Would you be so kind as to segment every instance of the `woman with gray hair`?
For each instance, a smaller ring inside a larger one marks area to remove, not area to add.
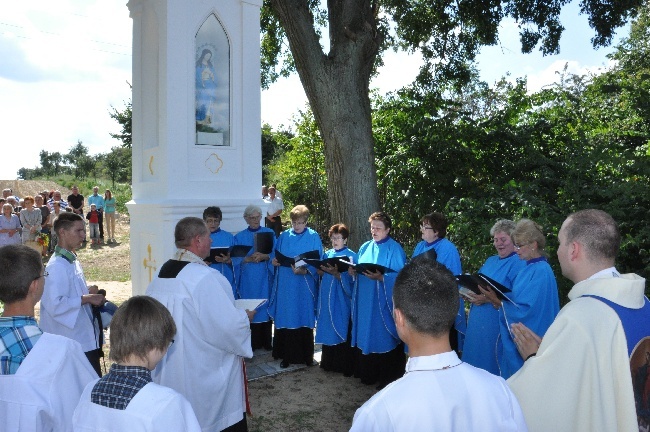
[[[236,279],[238,297],[245,299],[267,299],[267,303],[259,307],[255,316],[251,323],[251,342],[253,350],[263,348],[270,351],[272,347],[272,321],[268,311],[268,300],[270,296],[274,270],[270,260],[274,254],[264,254],[253,251],[256,233],[273,233],[272,237],[275,244],[275,234],[272,229],[261,226],[262,212],[261,207],[254,205],[248,205],[245,210],[243,215],[248,227],[235,235],[234,240],[235,245],[251,246],[251,249],[245,257],[232,257]]]
[[[471,304],[468,318],[464,349],[462,355],[462,360],[476,367],[481,368],[496,375],[500,375],[497,360],[496,349],[499,332],[499,312],[494,309],[485,296],[467,296]],[[511,236],[516,224],[512,220],[501,219],[494,224],[490,231],[497,254],[489,257],[479,271],[510,289],[512,289],[516,276],[525,266],[525,262],[519,258],[515,251],[514,243]]]
[[[557,284],[556,279],[546,257],[544,249],[546,242],[541,226],[528,219],[522,219],[517,223],[512,235],[516,253],[526,264],[516,277],[508,300],[501,301],[492,290],[480,288],[482,292],[499,312],[500,335],[497,346],[497,358],[501,376],[506,380],[520,369],[526,359],[522,358],[517,349],[512,336],[510,326],[515,323],[522,323],[542,338],[559,311],[559,304]]]
[[[18,216],[14,214],[13,206],[7,202],[2,207],[2,215],[0,215],[0,246],[10,245],[11,244],[21,244],[21,233],[20,235],[21,225]]]

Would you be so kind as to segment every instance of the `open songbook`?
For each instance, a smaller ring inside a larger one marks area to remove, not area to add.
[[[275,252],[275,256],[280,265],[284,267],[291,267],[292,265],[296,267],[303,267],[307,265],[314,265],[307,262],[306,259],[314,259],[318,260],[320,257],[320,253],[318,250],[314,250],[307,252],[301,254],[295,257],[289,257],[276,250]]]
[[[355,264],[351,264],[351,268],[352,266],[359,275],[365,272],[379,272],[383,274],[394,272],[397,271],[379,264],[369,263],[359,263]]]
[[[506,294],[512,291],[510,289],[486,275],[481,273],[474,274],[465,274],[456,276],[459,286],[459,293],[470,296],[482,294],[479,288],[479,285],[486,286],[492,289],[496,294],[499,299],[508,301],[515,304]]]
[[[267,299],[236,299],[235,302],[235,308],[242,310],[248,310],[252,311],[257,309],[265,303],[267,302]]]
[[[352,263],[348,261],[344,261],[344,259],[352,259],[349,257],[330,257],[332,258],[321,259],[315,259],[305,258],[304,261],[318,269],[322,266],[331,266],[336,267],[338,272],[341,273],[347,272],[347,268],[348,269]]]
[[[214,263],[215,257],[220,256],[224,257],[229,255],[231,257],[245,257],[248,253],[252,246],[238,245],[230,247],[211,247],[209,260]]]

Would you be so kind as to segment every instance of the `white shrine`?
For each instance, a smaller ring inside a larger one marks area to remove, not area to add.
[[[133,199],[127,205],[131,218],[130,248],[133,294],[142,294],[163,263],[172,257],[175,250],[173,232],[177,221],[186,216],[202,217],[203,210],[209,206],[219,206],[224,213],[221,228],[234,233],[246,227],[242,212],[248,204],[262,205],[260,190],[262,179],[261,154],[260,69],[260,10],[263,0],[129,0],[128,6],[133,23],[132,131],[133,141]]]

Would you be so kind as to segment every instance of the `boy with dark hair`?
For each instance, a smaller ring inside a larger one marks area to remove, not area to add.
[[[4,310],[0,319],[0,430],[13,431],[25,430],[34,431],[72,431],[72,414],[85,385],[96,377],[79,344],[68,338],[43,332],[34,319],[34,307],[41,298],[47,273],[43,268],[40,253],[25,245],[8,245],[0,248],[0,299],[4,304]]]
[[[416,258],[399,272],[393,289],[394,317],[397,331],[401,339],[408,344],[410,357],[407,363],[405,376],[390,384],[359,408],[355,415],[351,431],[441,430],[448,431],[527,431],[519,404],[503,379],[462,362],[451,348],[449,340],[449,333],[456,316],[459,296],[456,280],[449,270],[439,263],[425,258]]]
[[[111,323],[111,348],[110,357],[114,362],[108,374],[86,386],[74,414],[73,423],[76,430],[95,430],[98,424],[102,424],[102,430],[111,431],[200,431],[200,426],[188,401],[180,394],[169,388],[152,383],[151,372],[165,355],[172,344],[177,329],[170,313],[159,301],[147,296],[135,296],[123,303],[116,312]]]

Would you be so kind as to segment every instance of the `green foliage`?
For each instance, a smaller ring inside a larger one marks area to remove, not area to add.
[[[111,110],[109,112],[110,117],[117,121],[121,128],[120,134],[110,133],[111,137],[122,141],[122,146],[129,149],[132,149],[132,101],[125,101],[125,107],[122,111],[118,111],[115,107],[111,106]],[[132,88],[130,84],[128,86]]]
[[[311,111],[301,112],[299,119],[295,122],[296,136],[282,141],[282,147],[287,148],[268,166],[269,174],[268,183],[277,183],[278,187],[282,191],[285,210],[285,215],[283,219],[287,220],[287,214],[293,206],[301,204],[307,205],[311,211],[310,223],[311,227],[322,233],[329,228],[330,213],[327,198],[327,180],[324,167],[324,155],[323,144]]]
[[[263,184],[272,183],[268,181],[269,177],[269,166],[272,161],[280,157],[290,146],[289,142],[295,136],[292,132],[288,130],[273,131],[270,125],[266,124],[262,125],[261,138],[263,179],[262,177]]]

